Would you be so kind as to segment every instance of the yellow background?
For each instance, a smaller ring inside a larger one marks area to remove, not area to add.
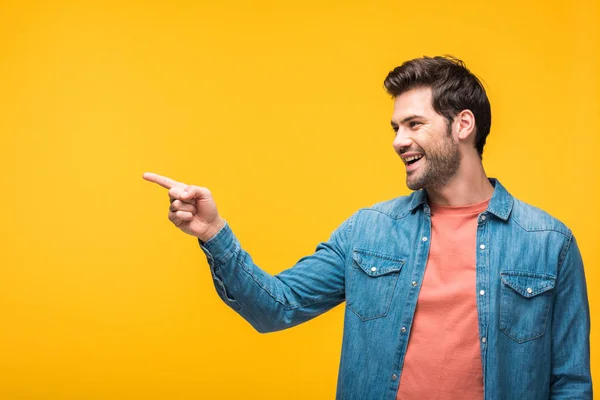
[[[216,297],[205,259],[193,239],[174,228],[167,219],[167,192],[140,179],[147,170],[212,189],[221,211],[258,264],[273,274],[295,263],[356,209],[407,193],[402,166],[391,146],[393,136],[389,123],[393,103],[381,86],[388,71],[408,58],[448,53],[458,56],[485,81],[493,110],[492,130],[483,158],[489,175],[499,178],[512,194],[553,214],[575,231],[586,267],[593,319],[600,316],[598,231],[600,227],[600,111],[599,8],[597,0],[468,2],[428,1],[233,1],[225,2],[179,1],[0,1],[0,203],[0,399],[334,399],[342,332],[343,306],[292,330],[261,336]],[[596,382],[600,381],[600,339],[597,328],[592,333],[592,362]]]

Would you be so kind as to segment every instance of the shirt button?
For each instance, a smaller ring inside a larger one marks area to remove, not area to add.
[[[483,216],[482,214],[481,219],[483,222],[486,218],[486,216],[484,215]]]
[[[487,341],[486,337],[482,337],[481,340],[482,343],[486,343]]]
[[[405,333],[407,331],[406,327],[402,327],[401,330],[402,333]]]
[[[480,247],[480,249],[484,250],[486,246],[483,244],[481,244]]]
[[[532,288],[528,288],[526,289],[527,293],[531,294],[533,292]]]
[[[372,272],[376,272],[377,270],[377,268],[376,267],[372,267],[371,270]]]
[[[482,296],[485,295],[485,290],[480,290],[479,294]]]
[[[393,373],[395,374],[392,374],[392,380],[396,380],[397,378],[397,374]]]
[[[429,239],[426,237],[422,237],[422,241],[425,242]]]
[[[413,287],[416,287],[417,286],[417,282],[416,281],[412,281],[412,283],[411,283]]]

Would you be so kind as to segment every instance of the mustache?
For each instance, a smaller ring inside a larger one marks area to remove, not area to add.
[[[402,148],[399,150],[399,154],[401,155],[409,152],[413,152],[425,154],[425,152],[421,147],[417,146],[414,147],[413,146],[406,148]]]

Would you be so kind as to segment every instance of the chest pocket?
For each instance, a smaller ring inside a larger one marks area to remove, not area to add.
[[[516,271],[501,272],[502,286],[501,284],[500,315],[499,327],[502,331],[518,343],[522,343],[542,336],[545,332],[550,307],[552,302],[553,290],[555,283],[555,277],[547,274],[539,274]]]
[[[365,321],[387,316],[398,280],[400,272],[406,260],[397,257],[385,255],[364,250],[354,250],[352,266],[349,270],[346,285],[346,295],[347,307],[357,315],[361,320]]]

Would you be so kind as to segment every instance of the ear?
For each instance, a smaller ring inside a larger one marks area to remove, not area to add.
[[[455,128],[457,130],[458,138],[461,140],[466,140],[470,138],[475,136],[475,132],[476,128],[474,114],[470,110],[466,109],[457,114],[454,120]]]

